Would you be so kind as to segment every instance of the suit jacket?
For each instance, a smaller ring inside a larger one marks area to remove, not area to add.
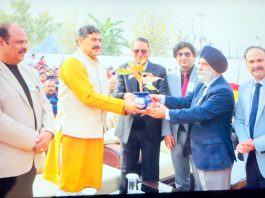
[[[190,123],[191,147],[192,157],[197,168],[206,171],[215,170],[219,170],[231,167],[235,158],[231,137],[231,123],[234,107],[234,100],[233,93],[228,84],[222,76],[221,76],[209,86],[206,94],[201,101],[199,105],[195,106],[202,92],[202,83],[198,84],[194,92],[184,98],[166,97],[165,103],[168,108],[173,110],[169,110],[170,122],[173,123]]]
[[[236,107],[235,130],[238,137],[240,143],[249,139],[250,139],[249,126],[249,119],[251,108],[252,103],[252,99],[255,88],[255,82],[252,80],[240,85],[239,90],[239,96],[238,101]],[[260,89],[260,96],[258,109],[254,128],[253,139],[256,152],[256,157],[258,166],[261,173],[264,178],[265,176],[265,109],[265,99],[264,101],[265,95],[265,80],[263,80],[262,85],[263,85]],[[246,158],[248,154],[244,156]]]
[[[139,91],[138,87],[138,83],[136,79],[134,78],[129,79],[127,75],[118,75],[117,78],[117,85],[113,95],[114,96],[118,98],[123,98],[124,94],[127,92],[135,92]],[[165,80],[159,80],[153,83],[154,86],[158,89],[160,94],[167,94],[168,92],[168,87],[166,81],[166,69],[160,65],[152,63],[148,61],[147,66],[145,70],[145,72],[149,72],[153,74],[154,76],[163,78]],[[130,133],[133,121],[134,115],[129,115],[125,116],[121,116],[119,117],[115,133],[116,136],[120,138],[120,139],[123,143],[127,143]],[[148,130],[148,134],[153,138],[161,139],[161,120],[154,119],[148,116],[143,116],[144,121],[145,119],[146,129]],[[144,91],[151,93],[156,93],[157,95],[158,92],[154,90],[152,91],[145,88]],[[120,67],[125,68],[129,65],[129,64],[125,64]]]
[[[177,97],[181,97],[181,74],[180,69],[179,69],[175,71],[167,74],[167,81],[169,89],[169,94],[172,96]],[[178,132],[179,124],[171,124],[170,126],[170,122],[168,120],[164,119],[162,122],[162,136],[171,135],[173,135],[175,141],[177,141]],[[198,82],[197,72],[198,68],[195,66],[194,66],[190,75],[188,87],[186,92],[186,96],[190,93],[194,91],[195,88],[199,81]],[[187,132],[188,130],[188,124],[184,124],[184,127]]]
[[[45,153],[38,154],[34,152],[35,140],[41,131],[48,131],[53,132],[54,128],[52,109],[50,103],[46,98],[44,91],[40,82],[36,71],[28,66],[18,65],[19,70],[25,81],[29,89],[32,99],[34,111],[36,116],[37,126],[37,130],[35,130],[34,114],[22,87],[15,77],[5,64],[0,61],[0,178],[5,177],[17,176],[28,172],[32,167],[34,159],[35,168],[39,168],[43,165]]]

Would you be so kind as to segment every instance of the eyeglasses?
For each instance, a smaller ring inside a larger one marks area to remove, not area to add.
[[[132,51],[136,54],[138,54],[141,50],[141,53],[145,55],[146,53],[147,55],[148,50],[144,49],[133,49]]]
[[[189,57],[193,54],[190,52],[186,52],[182,53],[184,52],[181,52],[177,53],[177,56],[180,57],[184,55],[185,57]]]

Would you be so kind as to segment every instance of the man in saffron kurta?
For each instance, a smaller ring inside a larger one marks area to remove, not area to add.
[[[49,150],[43,175],[46,179],[59,185],[60,190],[58,195],[78,195],[87,194],[88,189],[96,191],[101,187],[103,156],[104,141],[103,143],[103,136],[105,116],[105,112],[109,111],[123,115],[126,113],[140,113],[141,106],[136,104],[129,99],[125,100],[118,99],[108,96],[108,89],[106,71],[100,64],[96,56],[100,53],[101,43],[101,39],[99,29],[89,25],[80,28],[77,43],[80,49],[64,61],[60,68],[59,75],[58,112],[56,119],[56,124],[57,134],[55,139],[52,143]]]

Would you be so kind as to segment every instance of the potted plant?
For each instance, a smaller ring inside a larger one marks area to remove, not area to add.
[[[137,104],[141,104],[145,105],[144,109],[145,108],[148,106],[151,101],[149,95],[148,97],[148,92],[144,92],[143,89],[146,88],[150,90],[158,90],[157,88],[153,86],[153,82],[154,82],[160,79],[163,80],[163,78],[157,77],[152,74],[153,73],[148,72],[144,72],[145,66],[142,64],[138,64],[134,62],[129,62],[127,68],[120,68],[116,70],[117,74],[122,75],[129,75],[128,79],[129,78],[130,79],[134,77],[137,81],[139,86],[139,92],[134,92],[134,93],[136,97],[135,101]]]

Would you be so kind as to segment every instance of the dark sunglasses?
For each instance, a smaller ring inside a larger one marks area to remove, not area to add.
[[[181,52],[177,53],[177,56],[180,57],[184,55],[185,57],[189,57],[193,54],[190,52],[186,52],[182,53],[184,52]]]
[[[135,49],[132,51],[136,54],[137,54],[141,51],[142,54],[147,54],[148,50],[142,49]]]

